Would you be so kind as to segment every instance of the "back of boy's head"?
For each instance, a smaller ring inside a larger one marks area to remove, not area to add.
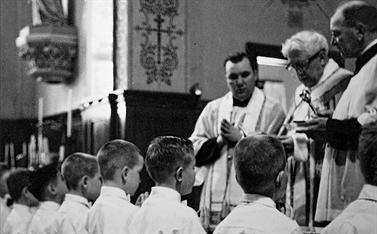
[[[42,167],[33,172],[31,179],[31,183],[29,187],[28,186],[29,190],[34,196],[36,198],[40,201],[44,201],[45,200],[44,193],[49,183],[56,181],[58,176],[58,172],[59,172],[57,163],[53,163]]]
[[[377,186],[377,123],[363,127],[362,131],[359,138],[359,154],[361,171],[365,179],[366,183]]]
[[[277,138],[266,135],[256,135],[241,139],[235,148],[234,161],[236,174],[236,178],[245,193],[269,193],[274,186],[275,179],[281,171],[284,171],[286,163],[286,157],[283,146]]]
[[[78,188],[78,185],[82,177],[87,176],[93,178],[98,172],[98,164],[97,159],[93,155],[82,153],[76,152],[67,157],[63,162],[62,167],[62,174],[66,182],[67,186],[69,190],[74,190]]]
[[[28,187],[30,184],[31,171],[28,170],[23,168],[18,168],[13,171],[12,171],[7,179],[7,183],[9,194],[14,201],[16,202],[20,199],[22,195],[23,189]]]
[[[5,195],[8,194],[8,189],[6,181],[10,173],[10,170],[7,168],[3,166],[0,166],[0,197],[3,198],[4,198]]]
[[[132,169],[136,165],[139,163],[140,157],[140,151],[137,146],[130,142],[122,140],[113,140],[104,144],[100,149],[97,154],[98,161],[102,178],[106,181],[110,181],[114,179],[114,174],[117,169],[127,167]]]
[[[147,151],[146,156],[145,163],[148,173],[153,180],[157,183],[161,183],[166,182],[171,175],[174,174],[178,167],[182,167],[184,168],[189,165],[193,158],[193,154],[194,154],[192,142],[187,139],[182,138],[173,136],[162,136],[154,139],[150,144]]]

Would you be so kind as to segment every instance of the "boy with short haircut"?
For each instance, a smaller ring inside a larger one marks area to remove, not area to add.
[[[7,180],[7,185],[9,193],[14,202],[12,210],[8,216],[4,224],[3,232],[1,233],[8,234],[24,234],[26,233],[33,215],[35,211],[34,207],[38,206],[38,200],[32,195],[28,189],[29,184],[30,186],[31,173],[28,169],[20,168],[11,172]]]
[[[29,188],[30,192],[40,201],[40,205],[38,209],[34,215],[30,224],[28,232],[30,234],[38,234],[42,233],[44,229],[52,220],[55,214],[59,208],[64,199],[65,195],[68,191],[67,187],[63,178],[59,170],[57,164],[50,164],[37,169],[33,174]]]
[[[49,234],[61,233],[78,234],[86,233],[85,225],[90,205],[89,201],[95,201],[99,194],[102,183],[97,160],[94,156],[83,153],[74,153],[65,159],[62,165],[62,173],[67,185],[68,191],[62,204],[56,213],[52,222],[45,228],[45,232]]]
[[[129,202],[128,195],[132,197],[139,185],[140,181],[139,173],[143,167],[143,158],[140,154],[140,150],[132,143],[122,140],[113,140],[102,146],[97,154],[97,158],[100,168],[101,175],[104,181],[104,185],[102,186],[100,195],[89,212],[86,227],[87,231],[92,234],[107,234],[127,233],[130,219],[138,208]]]
[[[11,198],[10,198],[7,186],[6,181],[10,173],[9,169],[5,168],[7,167],[0,166],[0,233],[2,233],[2,229],[4,226],[5,221],[11,211]]]
[[[278,234],[299,232],[299,227],[296,222],[290,219],[278,210],[275,203],[283,197],[286,189],[287,181],[287,175],[285,170],[286,162],[286,158],[283,146],[277,138],[266,135],[255,135],[243,139],[235,146],[234,163],[237,181],[243,189],[244,193],[239,205],[217,226],[214,232],[215,234],[236,233],[242,233],[246,234],[257,233],[280,233]]]
[[[181,203],[181,196],[191,193],[195,177],[194,167],[195,161],[192,143],[186,139],[170,136],[156,137],[151,143],[148,148],[145,162],[147,171],[156,184],[152,189],[150,196],[144,202],[135,215],[130,226],[130,233],[147,234],[156,233],[178,233],[182,234],[193,233],[205,233],[195,212],[192,208],[186,206]]]

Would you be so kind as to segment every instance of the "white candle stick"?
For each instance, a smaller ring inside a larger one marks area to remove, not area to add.
[[[67,105],[67,136],[68,138],[71,137],[72,129],[72,89],[70,89],[68,90]]]
[[[39,98],[38,103],[38,126],[41,127],[43,123],[43,98]]]
[[[15,168],[15,161],[14,148],[14,144],[12,143],[10,143],[10,156],[11,164],[11,168]]]
[[[8,166],[9,160],[9,144],[5,144],[4,160],[5,165]]]

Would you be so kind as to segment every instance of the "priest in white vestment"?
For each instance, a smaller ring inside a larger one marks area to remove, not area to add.
[[[329,143],[325,151],[325,156],[323,164],[316,215],[315,216],[316,221],[330,221],[340,214],[345,207],[351,202],[356,200],[364,184],[364,179],[359,168],[359,160],[357,150],[357,140],[361,123],[358,117],[370,108],[375,108],[377,103],[377,8],[361,1],[350,1],[340,6],[332,17],[330,25],[332,33],[332,44],[338,47],[340,51],[345,57],[350,58],[357,57],[355,73],[339,102],[331,119],[320,118],[308,122],[308,125],[300,130],[315,137],[316,133],[318,129],[326,129],[327,139]]]
[[[264,95],[263,91],[254,86],[258,76],[256,56],[248,56],[244,53],[239,53],[226,59],[224,64],[226,80],[230,91],[226,95],[207,104],[198,119],[193,133],[190,138],[194,145],[197,163],[196,162],[197,170],[195,186],[201,186],[204,182],[200,205],[200,215],[204,226],[209,230],[213,230],[216,224],[226,217],[232,208],[239,204],[242,194],[242,190],[236,181],[232,161],[233,149],[236,143],[242,138],[253,134],[256,132],[277,133],[285,117],[282,106],[276,101],[269,98]]]
[[[328,54],[329,47],[326,38],[318,32],[312,31],[301,31],[286,40],[282,47],[282,53],[288,60],[289,64],[287,68],[291,71],[293,76],[296,76],[302,84],[297,87],[294,98],[294,102],[288,114],[280,133],[284,135],[281,139],[289,156],[293,156],[288,158],[289,184],[287,191],[287,201],[294,209],[294,216],[300,225],[307,225],[313,222],[315,204],[318,193],[319,181],[323,158],[325,141],[314,141],[303,133],[297,133],[295,130],[295,123],[318,117],[318,113],[325,113],[331,115],[344,90],[346,89],[352,75],[351,72],[340,67],[333,59],[329,59]]]

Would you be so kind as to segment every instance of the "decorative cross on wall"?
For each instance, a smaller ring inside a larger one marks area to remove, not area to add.
[[[140,59],[141,66],[145,69],[145,73],[147,76],[147,84],[155,82],[159,83],[164,83],[170,86],[171,84],[171,78],[175,69],[177,69],[179,60],[177,53],[177,48],[173,43],[177,36],[181,36],[184,34],[182,30],[176,29],[176,25],[174,23],[174,17],[178,16],[179,0],[168,1],[156,0],[152,1],[144,0],[140,0],[141,11],[144,15],[145,19],[140,25],[135,26],[135,30],[141,32],[144,40],[140,45],[141,46]],[[156,23],[156,27],[152,27],[150,20],[153,16],[154,17],[153,21]],[[154,33],[156,33],[156,41],[150,40]],[[168,25],[164,28],[164,23]]]

